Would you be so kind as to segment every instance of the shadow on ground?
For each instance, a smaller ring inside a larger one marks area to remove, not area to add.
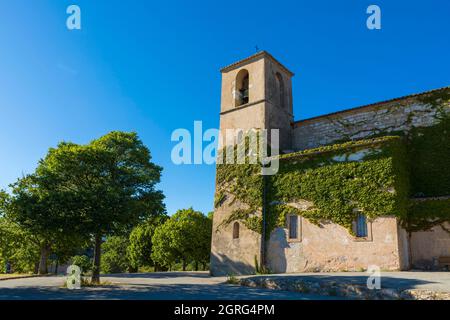
[[[265,279],[272,280],[276,282],[281,281],[304,281],[310,283],[324,283],[331,284],[329,283],[366,286],[369,275],[363,273],[360,275],[351,275],[347,276],[343,275],[317,275],[313,274],[309,275],[266,275],[245,277],[249,280],[259,281]],[[406,278],[385,276],[381,275],[381,288],[387,288],[398,289],[402,290],[415,288],[420,285],[435,283],[437,283],[429,280]]]
[[[0,300],[84,300],[91,299],[102,300],[104,299],[137,300],[244,300],[313,300],[327,298],[322,297],[292,292],[282,291],[277,291],[228,285],[174,285],[138,285],[128,286],[124,285],[116,286],[115,285],[102,288],[89,288],[78,290],[73,290],[51,287],[34,287],[0,288]]]

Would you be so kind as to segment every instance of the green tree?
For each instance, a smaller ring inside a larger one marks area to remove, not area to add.
[[[155,189],[155,185],[160,181],[160,175],[162,168],[151,162],[150,151],[143,144],[136,133],[112,132],[86,145],[79,145],[71,143],[60,143],[57,148],[51,149],[46,157],[38,168],[38,174],[46,181],[50,181],[51,188],[61,193],[66,193],[66,212],[76,212],[79,219],[80,232],[92,235],[94,243],[94,250],[92,282],[98,283],[100,279],[101,245],[103,236],[122,235],[129,233],[133,227],[150,216],[164,212],[163,197],[162,192]]]
[[[127,252],[127,248],[129,244],[129,241],[127,237],[119,236],[109,236],[106,240],[101,247],[102,251],[101,262],[101,270],[105,273],[119,273],[126,272],[130,266],[130,262],[128,258]]]
[[[146,222],[140,224],[133,229],[131,233],[129,238],[130,242],[128,249],[128,255],[132,266],[135,271],[140,267],[147,266],[155,266],[155,270],[157,267],[154,262],[151,258],[152,250],[152,238],[155,231],[157,227],[163,224],[168,218],[166,215],[160,215],[149,218]]]
[[[84,255],[78,255],[71,257],[71,263],[72,265],[76,265],[81,268],[82,273],[85,274],[91,270],[92,268],[92,262],[90,258],[88,256]]]
[[[182,262],[183,271],[185,271],[188,263],[193,262],[198,266],[198,263],[206,264],[209,259],[211,236],[211,219],[209,219],[201,213],[190,208],[177,211],[173,216],[162,225],[157,228],[153,237],[153,246],[152,259],[161,264],[169,267],[178,260]]]
[[[172,266],[177,260],[179,256],[178,252],[172,243],[171,239],[167,238],[172,234],[170,219],[163,224],[157,227],[152,238],[152,249],[151,258],[154,262],[171,270]]]
[[[5,272],[6,270],[6,264],[9,264],[11,271],[20,273],[31,272],[36,272],[37,270],[36,265],[39,258],[39,246],[32,240],[32,236],[16,224],[12,222],[7,218],[0,215],[0,273]]]
[[[12,195],[2,195],[2,200],[0,204],[4,213],[10,221],[18,225],[20,229],[30,236],[26,238],[40,248],[40,257],[38,270],[39,274],[47,274],[47,260],[53,247],[57,246],[62,247],[65,242],[74,242],[73,238],[77,223],[73,218],[73,213],[67,210],[65,194],[49,191],[45,186],[44,181],[38,174],[31,174],[18,179],[15,183],[10,185],[12,189]]]
[[[77,233],[73,235],[63,240],[65,241],[56,241],[51,248],[53,255],[53,260],[56,264],[55,269],[58,270],[58,265],[66,263],[79,253],[85,251],[91,244],[88,237],[82,233]],[[92,266],[87,267],[83,264],[83,270],[87,271],[91,270]]]

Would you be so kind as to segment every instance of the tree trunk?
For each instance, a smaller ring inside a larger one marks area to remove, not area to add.
[[[41,246],[40,258],[38,272],[39,275],[43,275],[48,273],[47,265],[47,261],[50,249],[48,245],[46,244],[45,244]]]
[[[206,263],[202,263],[202,270],[205,271],[206,271]]]
[[[137,273],[138,271],[138,267],[133,266],[129,265],[131,266],[128,266],[128,272],[131,273]]]
[[[186,267],[187,265],[185,260],[183,258],[182,263],[182,271],[186,271]]]
[[[196,260],[195,265],[195,271],[198,271],[199,267],[199,264]]]
[[[39,270],[39,267],[40,261],[36,261],[34,265],[34,274],[38,274]]]
[[[96,235],[95,237],[94,254],[93,263],[93,267],[91,281],[93,283],[99,284],[100,282],[100,269],[101,249],[101,235]]]
[[[55,275],[59,274],[58,273],[59,261],[57,258],[55,268]]]

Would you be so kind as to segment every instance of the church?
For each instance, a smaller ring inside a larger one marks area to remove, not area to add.
[[[222,79],[220,118],[220,130],[279,129],[280,171],[272,176],[262,176],[257,166],[248,164],[217,164],[210,269],[212,275],[236,275],[268,272],[277,273],[344,271],[362,271],[374,266],[384,270],[449,270],[450,259],[450,86],[302,120],[295,121],[293,113],[292,80],[294,73],[267,52],[263,51],[221,69]]]

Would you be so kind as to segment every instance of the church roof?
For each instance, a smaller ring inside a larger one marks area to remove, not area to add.
[[[362,111],[365,109],[369,109],[386,104],[420,96],[441,91],[448,90],[450,89],[450,85],[445,87],[443,87],[419,93],[412,94],[387,100],[370,104],[342,110],[335,112],[309,118],[296,121],[292,125],[297,126],[307,122],[318,120],[332,116],[343,114],[349,112],[349,113],[357,111]]]

